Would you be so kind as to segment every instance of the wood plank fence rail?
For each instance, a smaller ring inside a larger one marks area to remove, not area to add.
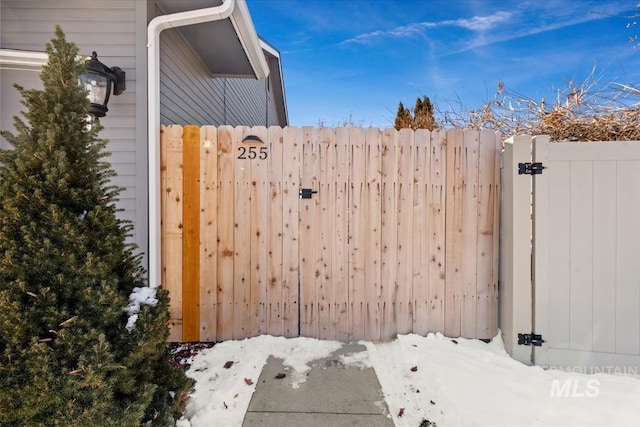
[[[162,127],[162,284],[170,291],[170,341],[218,341],[267,334],[290,337],[299,335],[325,339],[348,340],[358,339],[387,340],[400,333],[441,332],[451,337],[490,338],[497,334],[498,310],[499,167],[500,137],[491,131],[444,131],[344,128],[170,126]],[[302,188],[313,192],[308,199],[300,196]]]

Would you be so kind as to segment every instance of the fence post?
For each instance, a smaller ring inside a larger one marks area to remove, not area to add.
[[[182,167],[183,201],[182,205],[183,211],[183,221],[182,225],[183,237],[182,268],[182,283],[183,325],[182,340],[186,342],[199,341],[200,319],[200,198],[200,128],[193,125],[188,125],[183,128],[183,152]]]
[[[499,311],[500,309],[500,326],[506,350],[515,359],[528,365],[532,363],[531,347],[517,345],[517,333],[530,333],[533,327],[532,317],[531,248],[532,239],[531,214],[531,178],[527,175],[518,175],[518,162],[531,162],[531,137],[525,135],[509,138],[505,143],[502,165],[501,242],[501,282]]]

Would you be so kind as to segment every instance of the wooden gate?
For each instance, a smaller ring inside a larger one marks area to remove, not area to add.
[[[541,336],[540,346],[520,346],[521,356],[538,365],[564,367],[596,372],[614,367],[638,373],[640,365],[640,142],[594,142],[550,143],[548,137],[520,137],[508,150],[516,151],[515,144],[520,145],[519,154],[525,156],[506,167],[516,170],[519,162],[531,162],[531,147],[533,147],[533,163],[539,162],[543,168],[539,174],[514,176],[533,190],[533,293],[529,290],[533,311],[529,310],[529,318],[521,319],[520,330],[513,330],[509,339],[517,342],[517,333],[534,333]],[[514,284],[531,282],[531,278],[521,277]],[[519,239],[527,239],[527,247],[530,240],[522,232]],[[521,251],[532,251],[522,245]],[[525,210],[531,212],[530,204]]]
[[[451,336],[490,338],[497,332],[498,189],[499,139],[494,132],[389,130],[350,128],[295,128],[170,126],[162,128],[162,283],[170,291],[171,341],[216,341],[260,335],[303,336],[340,340],[393,338],[397,333],[442,332]]]

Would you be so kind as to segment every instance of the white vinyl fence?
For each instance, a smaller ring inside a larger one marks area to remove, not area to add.
[[[518,136],[507,142],[503,159],[502,252],[501,325],[508,351],[518,360],[543,366],[568,367],[596,372],[613,367],[624,372],[640,372],[640,142],[550,142],[548,137]]]

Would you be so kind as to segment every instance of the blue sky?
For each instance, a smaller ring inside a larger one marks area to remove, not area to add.
[[[448,105],[476,108],[493,98],[498,80],[504,82],[508,91],[536,99],[553,97],[554,88],[565,88],[568,81],[583,82],[594,70],[601,85],[608,82],[640,84],[640,48],[634,49],[629,37],[640,33],[640,26],[626,27],[631,21],[624,16],[634,15],[639,0],[545,0],[539,1],[443,0],[246,0],[257,32],[280,51],[291,125],[336,126],[347,121],[364,126],[391,127],[399,102],[412,107],[418,96],[428,95],[444,111]]]

